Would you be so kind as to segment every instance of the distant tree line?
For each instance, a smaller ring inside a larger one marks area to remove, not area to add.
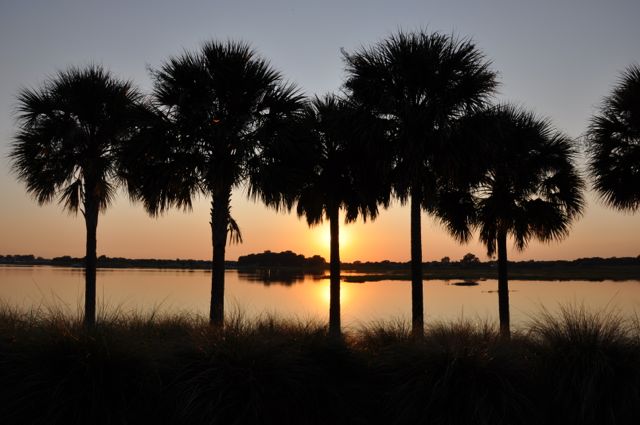
[[[571,260],[535,260],[509,261],[509,265],[514,267],[525,266],[529,268],[543,268],[555,267],[559,268],[563,267],[592,266],[640,266],[640,256],[636,257],[612,257],[606,258],[596,257],[582,258]],[[438,261],[423,262],[423,266],[428,269],[451,268],[493,268],[497,267],[497,260],[482,261],[473,254],[466,254],[463,258],[458,261],[451,261],[448,256]],[[356,261],[349,263],[342,263],[345,269],[354,270],[393,270],[408,269],[410,266],[410,262],[394,262],[387,260],[376,262],[365,261],[367,262]]]
[[[28,253],[27,255],[0,255],[0,263],[5,264],[27,264],[31,265],[42,264],[47,264],[52,260],[41,258],[43,257],[37,257]]]
[[[306,257],[288,250],[278,253],[268,251],[240,256],[237,261],[225,261],[226,267],[232,269],[267,269],[290,268],[299,269],[305,271],[324,270],[328,269],[329,265],[324,257],[317,255]],[[182,259],[133,259],[118,257],[108,257],[103,255],[98,257],[97,261],[98,267],[109,268],[173,268],[196,269],[210,269],[212,261],[204,260]],[[509,265],[514,267],[525,266],[529,268],[563,268],[581,266],[640,266],[640,255],[636,257],[590,257],[571,260],[535,260],[509,261]],[[47,265],[71,267],[84,267],[84,257],[61,256],[49,259],[28,254],[26,255],[0,255],[0,264],[33,265]],[[453,261],[447,256],[438,261],[423,262],[423,266],[428,269],[451,268],[497,268],[497,260],[482,261],[472,253],[468,253],[458,261]],[[366,261],[340,262],[343,269],[356,271],[379,270],[405,270],[410,269],[411,262],[396,262],[388,260],[374,262]]]
[[[109,257],[102,255],[97,258],[97,267],[106,268],[167,268],[190,269],[211,269],[211,261],[204,260],[182,259],[131,259],[119,257]],[[48,265],[54,266],[73,267],[85,267],[85,260],[83,257],[61,256],[48,259],[31,255],[0,255],[0,264]],[[231,268],[236,268],[237,262],[232,261],[226,261],[226,267]]]

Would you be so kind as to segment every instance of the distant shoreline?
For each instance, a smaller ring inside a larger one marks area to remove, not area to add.
[[[614,280],[640,280],[640,257],[600,258],[596,257],[573,260],[509,262],[509,280],[587,280],[591,281]],[[465,280],[497,279],[497,269],[495,261],[483,262],[477,261],[472,263],[454,262],[424,262],[424,279]],[[343,281],[360,283],[386,280],[407,281],[411,279],[409,263],[385,262],[364,262],[342,263],[342,271],[355,274],[343,274]],[[101,256],[98,260],[98,269],[164,269],[187,270],[210,270],[211,261],[182,259],[169,260],[165,259],[138,259],[112,258]],[[235,261],[226,261],[226,268],[246,273],[270,271],[277,271],[277,276],[308,274],[319,276],[325,276],[329,264],[318,264],[312,267],[296,266],[285,266],[278,264],[239,264]],[[0,265],[23,266],[83,267],[83,259],[68,256],[49,259],[40,258],[29,255],[0,256]]]
[[[582,280],[589,281],[598,281],[611,280],[615,281],[640,280],[640,265],[628,266],[592,266],[552,268],[545,269],[524,267],[510,264],[509,281],[523,280],[560,281]],[[498,279],[497,269],[431,268],[426,265],[423,276],[424,280],[475,280]],[[352,276],[344,276],[342,281],[351,282],[372,282],[386,280],[411,281],[410,271],[382,271]]]

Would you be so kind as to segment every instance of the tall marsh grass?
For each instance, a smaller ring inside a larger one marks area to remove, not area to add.
[[[20,312],[5,306],[0,309],[0,423],[6,424],[443,424],[637,424],[640,417],[640,319],[625,320],[612,313],[590,313],[578,307],[563,308],[558,315],[543,311],[528,327],[515,333],[510,340],[500,339],[498,329],[491,323],[452,322],[430,325],[423,339],[412,338],[408,325],[402,322],[378,323],[347,333],[341,341],[328,337],[325,325],[311,321],[284,321],[268,315],[250,322],[238,314],[228,318],[224,331],[212,329],[203,318],[187,315],[126,314],[122,312],[103,315],[94,329],[86,330],[78,318],[50,310]]]

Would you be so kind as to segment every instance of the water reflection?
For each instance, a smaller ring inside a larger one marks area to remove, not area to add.
[[[107,312],[112,310],[167,313],[188,312],[206,316],[208,312],[211,280],[211,274],[205,270],[98,269],[98,309]],[[268,313],[287,318],[327,320],[330,282],[319,275],[314,276],[295,274],[286,276],[232,271],[226,273],[226,302],[229,313],[238,310],[249,318]],[[562,281],[510,281],[513,322],[515,326],[528,322],[543,306],[554,312],[563,304],[583,305],[588,309],[597,311],[606,308],[630,317],[640,312],[640,281],[612,282]],[[0,266],[0,302],[24,309],[56,307],[70,313],[81,311],[83,297],[84,279],[82,270],[69,268]],[[479,280],[475,286],[453,284],[461,281],[429,280],[424,285],[425,318],[427,323],[444,320],[497,320],[497,282],[493,280]],[[383,320],[410,319],[411,295],[410,281],[381,281],[364,283],[343,282],[341,286],[343,323],[348,327]]]
[[[300,270],[280,269],[242,269],[237,271],[239,279],[249,282],[258,282],[268,286],[275,284],[290,286],[294,284],[304,282],[305,278],[306,277],[317,280],[323,277],[324,273],[320,272],[316,273],[305,273]]]

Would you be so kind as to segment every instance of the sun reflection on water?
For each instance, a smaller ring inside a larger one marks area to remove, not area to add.
[[[98,304],[108,311],[131,311],[158,314],[187,312],[208,317],[212,275],[207,271],[116,269],[98,269]],[[516,326],[528,323],[543,306],[554,312],[562,305],[582,303],[590,310],[618,309],[627,317],[632,319],[640,314],[640,281],[590,281],[513,281],[510,295],[512,303],[512,323]],[[236,306],[248,318],[259,317],[266,312],[284,318],[309,317],[324,320],[328,319],[330,295],[329,279],[308,276],[289,284],[261,284],[234,270],[225,272],[226,285],[225,302],[230,315]],[[18,309],[57,308],[74,313],[82,308],[84,281],[82,270],[50,267],[9,267],[0,267],[0,299]],[[409,281],[385,281],[361,283],[341,282],[341,314],[344,326],[367,324],[375,321],[402,320],[409,321],[411,312],[411,289]],[[442,280],[424,281],[425,322],[431,323],[443,320],[498,320],[497,280],[489,279],[476,286],[457,286]]]
[[[315,298],[321,300],[321,303],[328,307],[330,302],[330,282],[328,278],[323,280],[317,285]],[[341,282],[340,296],[341,306],[345,306],[349,303],[350,299],[350,287],[343,282]]]

